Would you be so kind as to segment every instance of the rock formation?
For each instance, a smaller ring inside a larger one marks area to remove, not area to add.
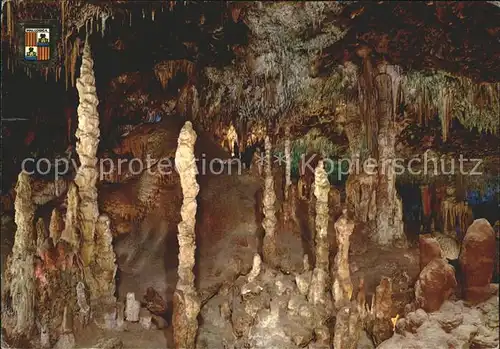
[[[385,245],[392,244],[396,242],[405,242],[405,237],[402,216],[403,212],[402,207],[402,203],[396,190],[396,176],[394,172],[394,161],[396,157],[395,150],[395,144],[397,133],[394,120],[396,104],[395,97],[398,92],[399,80],[401,79],[398,67],[389,65],[383,61],[378,67],[379,75],[376,76],[374,81],[378,98],[376,102],[377,106],[378,130],[378,182],[376,192],[377,220],[377,231],[375,237],[375,241],[381,245]]]
[[[8,332],[8,336],[14,339],[18,339],[29,338],[34,329],[35,321],[35,300],[36,290],[35,279],[34,260],[36,248],[35,243],[35,236],[34,221],[35,207],[32,200],[32,194],[31,181],[29,176],[26,172],[21,172],[18,177],[16,188],[15,211],[15,222],[17,226],[12,253],[7,264],[7,285],[6,290],[10,291],[11,308],[13,312],[12,325],[10,320],[6,323],[2,315],[2,325]]]
[[[99,214],[98,209],[97,192],[96,183],[98,178],[97,159],[96,155],[99,142],[100,133],[99,126],[99,116],[97,108],[99,101],[96,91],[93,67],[94,63],[92,58],[90,45],[87,38],[84,49],[80,71],[80,76],[77,80],[77,88],[79,95],[79,105],[77,110],[78,116],[78,128],[76,132],[77,143],[76,146],[76,151],[79,157],[81,165],[78,169],[75,179],[75,183],[78,188],[78,192],[80,201],[79,206],[79,229],[82,236],[82,243],[80,252],[83,265],[87,270],[87,274],[90,274],[90,265],[94,256],[94,241],[97,221]]]
[[[477,303],[488,299],[491,295],[493,290],[491,284],[496,254],[495,248],[496,244],[495,233],[489,222],[485,219],[476,219],[473,223],[467,230],[465,237],[462,243],[462,247],[459,258],[460,266],[464,278],[463,283],[463,291],[465,299],[473,303]]]
[[[56,208],[55,207],[52,211],[51,216],[49,227],[49,235],[53,242],[53,243],[57,243],[65,226],[65,224],[60,211]]]
[[[351,299],[353,291],[353,287],[350,276],[349,264],[348,260],[350,240],[349,239],[354,229],[354,222],[347,217],[347,210],[343,209],[343,214],[334,225],[336,234],[337,246],[338,250],[335,258],[334,273],[334,280],[332,292],[336,308],[339,309],[349,303]]]
[[[421,272],[427,264],[431,261],[436,258],[442,258],[442,253],[439,242],[435,238],[423,236],[419,236],[420,266]]]
[[[114,302],[114,277],[116,270],[114,263],[115,256],[113,250],[109,222],[102,218],[99,231],[97,226],[99,217],[98,202],[98,195],[96,185],[98,179],[97,156],[96,158],[100,134],[97,106],[99,102],[96,91],[92,57],[88,38],[85,44],[80,72],[80,76],[77,80],[77,89],[79,94],[78,119],[78,128],[76,132],[77,143],[76,149],[81,165],[78,169],[75,179],[79,198],[78,204],[78,230],[81,235],[80,256],[85,271],[84,275],[90,291],[91,302],[105,296],[104,302]],[[72,244],[74,239],[75,231],[70,230],[75,228],[66,222],[65,233]],[[68,195],[68,208],[75,204],[77,200],[74,196],[75,187]],[[75,213],[72,209],[69,214],[74,217]],[[98,245],[96,251],[96,241]]]
[[[195,234],[195,221],[197,205],[196,198],[199,191],[199,186],[196,180],[197,171],[194,153],[194,147],[197,137],[189,120],[181,130],[178,141],[178,146],[175,157],[175,165],[179,174],[184,198],[181,210],[182,221],[178,225],[179,256],[178,277],[173,303],[173,319],[174,341],[176,349],[194,349],[198,325],[197,317],[201,306],[198,294],[195,288],[193,270],[195,263],[195,251],[196,247]]]
[[[371,314],[372,318],[371,331],[375,345],[378,345],[385,340],[391,337],[393,333],[393,325],[391,319],[391,314],[393,302],[392,301],[392,282],[389,278],[383,277],[379,285],[377,286],[372,304]]]
[[[457,284],[455,277],[455,270],[447,261],[441,258],[435,258],[426,265],[421,272],[415,286],[415,296],[417,304],[427,312],[432,312],[437,310],[440,308],[444,301],[448,299],[454,291]]]
[[[78,188],[74,183],[70,183],[67,195],[67,209],[66,213],[65,226],[60,237],[60,239],[64,240],[72,246],[77,249],[80,247],[80,238],[78,235],[78,211],[79,207]],[[54,243],[58,243],[55,240]]]
[[[263,209],[264,217],[262,223],[265,234],[263,242],[263,253],[264,261],[269,264],[274,266],[278,264],[277,257],[276,235],[275,237],[277,223],[275,203],[276,203],[276,195],[274,185],[274,180],[272,170],[272,165],[271,142],[269,136],[266,136],[265,141],[265,161],[264,166],[265,178],[263,198]]]
[[[285,137],[285,143],[284,147],[285,157],[285,198],[288,199],[289,194],[289,190],[291,183],[291,149],[290,134],[290,130],[287,126]]]

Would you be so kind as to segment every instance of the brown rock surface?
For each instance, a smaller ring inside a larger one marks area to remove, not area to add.
[[[420,270],[422,271],[427,264],[431,261],[436,258],[442,258],[442,252],[438,241],[434,238],[427,236],[420,236],[419,239],[420,261]]]
[[[489,222],[485,219],[476,219],[468,229],[462,244],[462,247],[459,258],[460,266],[463,273],[463,288],[465,300],[476,303],[486,300],[492,295],[490,284],[492,277],[495,260],[495,248],[496,244],[494,231]]]
[[[453,292],[457,284],[455,277],[455,269],[443,259],[436,258],[434,259],[426,265],[420,274],[415,287],[415,295],[417,303],[427,312],[432,312],[436,311],[440,308],[444,301],[448,299]]]

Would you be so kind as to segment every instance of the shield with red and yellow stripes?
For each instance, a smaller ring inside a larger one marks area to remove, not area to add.
[[[32,61],[46,61],[50,60],[50,28],[25,28],[25,60]]]

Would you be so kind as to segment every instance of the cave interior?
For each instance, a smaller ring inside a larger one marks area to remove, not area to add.
[[[295,349],[498,348],[498,305],[500,213],[500,1],[457,2],[323,1],[293,2],[2,0],[2,124],[1,193],[2,348],[58,348]],[[50,60],[26,60],[29,27],[50,27]]]

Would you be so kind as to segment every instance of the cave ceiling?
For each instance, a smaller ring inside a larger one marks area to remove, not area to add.
[[[105,88],[121,75],[139,71],[162,80],[157,69],[164,69],[167,80],[173,78],[169,61],[178,61],[180,69],[188,76],[188,83],[197,86],[195,95],[184,87],[185,95],[177,97],[190,105],[190,116],[209,128],[214,122],[261,120],[264,124],[292,125],[297,132],[316,124],[329,128],[336,128],[324,120],[342,120],[338,107],[358,98],[358,77],[363,65],[362,52],[370,52],[372,61],[384,61],[400,66],[406,74],[417,72],[429,78],[428,84],[436,84],[434,76],[459,79],[460,86],[491,84],[484,99],[492,105],[485,130],[495,130],[499,124],[490,116],[499,110],[500,72],[500,8],[497,2],[350,2],[215,2],[167,1],[147,2],[125,1],[55,1],[39,2],[9,0],[13,4],[15,21],[20,22],[42,17],[54,19],[62,23],[62,36],[66,45],[61,44],[59,66],[71,76],[76,60],[70,59],[72,43],[79,37],[80,51],[86,36],[90,33],[96,61],[97,81]],[[15,46],[2,29],[2,41],[5,52],[16,50]],[[182,83],[175,85],[177,92],[182,95]]]

